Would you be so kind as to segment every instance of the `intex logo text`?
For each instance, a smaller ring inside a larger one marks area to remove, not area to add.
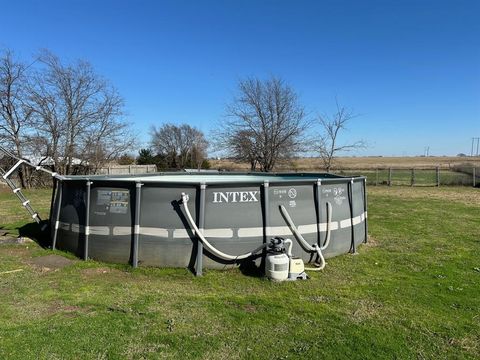
[[[213,192],[213,203],[221,203],[225,202],[225,203],[248,202],[259,202],[257,197],[258,191],[241,191],[239,192]]]

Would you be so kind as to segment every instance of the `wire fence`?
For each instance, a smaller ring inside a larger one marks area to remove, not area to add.
[[[393,186],[438,186],[445,185],[480,186],[480,167],[467,166],[445,169],[437,167],[433,168],[412,168],[408,169],[402,168],[387,168],[365,169],[341,169],[335,171],[336,174],[346,176],[362,175],[367,177],[367,185],[382,186],[380,185]]]

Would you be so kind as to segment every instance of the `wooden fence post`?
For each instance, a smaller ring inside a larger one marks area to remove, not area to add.
[[[415,170],[413,167],[411,170],[411,186],[413,187],[415,184]]]
[[[392,168],[389,168],[388,177],[388,186],[392,186]]]
[[[376,175],[375,186],[378,186],[378,182],[379,172],[378,168],[376,168]]]
[[[436,186],[439,187],[440,185],[440,175],[439,168],[437,165],[436,170]]]
[[[472,169],[473,179],[473,187],[477,186],[476,185],[476,169],[474,165]]]

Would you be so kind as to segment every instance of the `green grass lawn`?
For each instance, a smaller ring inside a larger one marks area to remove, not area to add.
[[[311,280],[300,282],[273,283],[265,279],[245,276],[238,271],[205,271],[205,277],[195,278],[186,269],[163,269],[139,268],[76,260],[69,266],[56,270],[32,266],[32,258],[53,253],[32,243],[24,245],[0,245],[0,359],[141,359],[145,358],[252,359],[342,359],[391,358],[408,359],[480,358],[480,190],[460,187],[441,188],[369,187],[369,244],[360,247],[358,255],[345,255],[329,260],[325,271],[311,274]],[[28,219],[13,197],[0,194],[1,222],[12,232]],[[35,195],[42,211],[48,212],[48,191],[40,191]],[[22,268],[22,272],[2,273]]]
[[[15,195],[8,188],[0,188],[0,215],[0,235],[5,234],[15,236],[19,236],[19,228],[28,223],[32,220]],[[30,200],[33,207],[39,214],[42,219],[48,219],[51,199],[51,189],[39,189],[35,190],[22,190],[26,198]]]

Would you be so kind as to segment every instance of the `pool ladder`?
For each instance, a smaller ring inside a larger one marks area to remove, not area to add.
[[[22,205],[36,222],[40,225],[42,220],[38,214],[33,208],[30,204],[30,200],[26,198],[24,194],[22,193],[21,188],[16,186],[14,182],[7,177],[12,174],[10,171],[6,172],[0,168],[0,174],[5,182],[10,187],[12,191],[17,197],[22,204]],[[45,231],[47,224],[44,223],[40,230]]]
[[[29,166],[41,171],[48,173],[54,177],[63,179],[63,177],[40,166],[35,165],[23,159],[19,158],[4,148],[0,146],[0,153],[2,153],[6,156],[13,159],[18,160],[7,172],[0,167],[0,174],[2,178],[10,188],[17,197],[23,206],[30,215],[41,227],[41,231],[43,231],[47,228],[47,224],[45,223],[42,224],[42,220],[39,215],[30,204],[30,200],[25,197],[21,190],[21,187],[17,186],[9,177],[23,165]]]

